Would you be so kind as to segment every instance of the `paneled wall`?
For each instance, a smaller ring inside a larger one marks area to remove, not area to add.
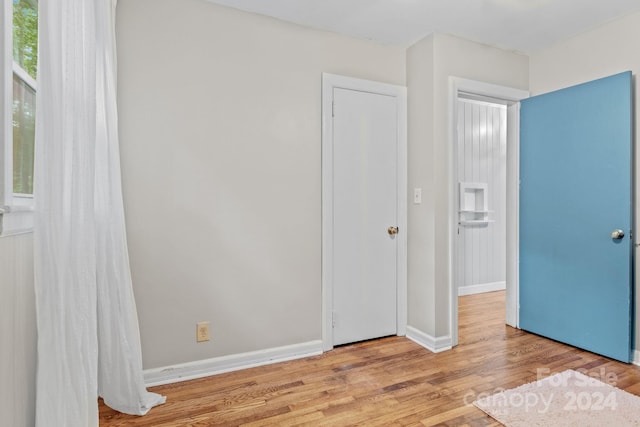
[[[466,191],[470,194],[476,193],[476,199],[486,198],[486,202],[477,204],[477,212],[458,212],[458,257],[457,282],[460,295],[504,289],[506,270],[506,224],[505,220],[506,200],[506,138],[507,118],[505,106],[467,99],[458,99],[458,132],[457,163],[459,183],[468,183],[471,189],[477,188],[476,191]],[[459,206],[459,211],[464,210],[465,206]]]
[[[14,236],[0,237],[0,426],[22,427],[33,426],[35,422],[35,384],[36,362],[36,324],[33,264],[33,239],[32,233]]]

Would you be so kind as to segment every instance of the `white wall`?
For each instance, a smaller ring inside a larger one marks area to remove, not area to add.
[[[409,293],[424,299],[410,303],[409,321],[410,325],[435,338],[450,336],[449,313],[449,219],[450,215],[449,172],[448,119],[448,77],[453,76],[527,90],[529,65],[527,56],[495,48],[447,35],[435,34],[408,49],[407,76],[408,96],[419,99],[409,103],[409,153],[421,153],[420,158],[410,160],[409,168],[409,188],[421,187],[429,189],[422,205],[409,205],[409,214]],[[418,58],[432,53],[432,59]],[[421,120],[428,120],[433,126],[426,126]],[[423,109],[423,105],[432,103],[431,108]],[[432,233],[434,238],[430,240],[424,239]],[[433,264],[433,269],[424,267]],[[410,253],[418,248],[420,252]]]
[[[33,426],[35,422],[35,383],[36,361],[36,331],[35,298],[33,283],[33,251],[31,233],[17,236],[0,237],[0,410],[1,424],[8,426]]]
[[[640,55],[638,51],[638,41],[640,37],[640,13],[636,13],[575,37],[567,41],[530,55],[530,88],[533,95],[543,93],[629,70],[636,76],[640,71]],[[635,80],[634,106],[635,110],[635,123],[634,148],[637,142],[637,131],[640,115],[637,101],[640,97],[640,90]],[[636,316],[636,347],[640,340],[640,316]],[[636,181],[636,200],[639,200],[640,181]],[[640,221],[640,210],[636,208],[636,228]],[[640,307],[640,296],[637,292],[635,307]],[[636,148],[636,165],[638,165],[638,152]],[[636,282],[640,279],[637,275]]]
[[[484,201],[480,209],[489,209],[489,213],[459,213],[458,218],[462,223],[458,226],[457,261],[457,283],[459,295],[463,295],[500,289],[504,289],[506,276],[506,197],[507,141],[507,106],[459,98],[457,110],[457,161],[458,183],[480,183],[486,185],[486,194],[483,190]],[[487,220],[488,222],[480,224],[463,223],[466,220]],[[458,192],[455,196],[459,211],[466,207],[460,205]],[[479,198],[476,194],[470,207],[474,208]]]
[[[405,50],[319,31],[210,4],[202,0],[122,0],[118,2],[119,113],[125,205],[135,294],[139,313],[145,369],[321,339],[321,72],[327,72],[405,85]],[[195,342],[195,322],[210,320],[212,341],[200,345]]]

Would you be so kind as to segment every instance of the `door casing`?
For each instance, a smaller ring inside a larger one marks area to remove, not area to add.
[[[449,326],[452,347],[458,344],[458,299],[456,258],[457,250],[458,205],[457,134],[457,100],[460,94],[472,95],[478,98],[507,105],[507,193],[506,228],[507,242],[506,251],[507,255],[506,264],[506,323],[514,327],[518,327],[518,226],[519,148],[519,101],[530,96],[528,91],[456,77],[449,77],[449,189],[449,255],[448,260],[450,303],[450,319]]]
[[[407,132],[406,128],[407,106],[406,87],[326,73],[323,73],[322,78],[322,340],[323,350],[327,351],[333,349],[333,280],[333,204],[333,93],[335,88],[346,89],[396,97],[398,104],[397,169],[397,207],[399,232],[397,236],[397,335],[402,336],[406,334],[407,316]]]

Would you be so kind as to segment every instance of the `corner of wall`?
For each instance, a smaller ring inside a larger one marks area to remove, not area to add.
[[[407,326],[407,330],[406,337],[411,340],[430,351],[434,353],[437,353],[452,349],[452,343],[451,336],[438,336],[436,337],[411,326]]]
[[[434,63],[433,51],[434,39],[433,34],[424,38],[407,49],[408,131],[408,192],[412,192],[414,188],[422,189],[423,204],[408,204],[408,229],[410,230],[408,238],[408,322],[418,330],[431,334],[435,333],[434,300],[434,256],[435,252],[434,225],[434,192],[433,157]],[[407,200],[413,200],[410,193]]]

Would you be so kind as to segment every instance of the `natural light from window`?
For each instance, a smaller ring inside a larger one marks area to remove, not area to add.
[[[0,192],[0,238],[33,231],[34,193],[34,158],[38,57],[38,0],[0,0],[0,29]]]
[[[13,0],[13,112],[12,118],[13,136],[13,192],[18,195],[33,195],[34,156],[35,126],[35,107],[38,43],[38,23],[37,0]]]

